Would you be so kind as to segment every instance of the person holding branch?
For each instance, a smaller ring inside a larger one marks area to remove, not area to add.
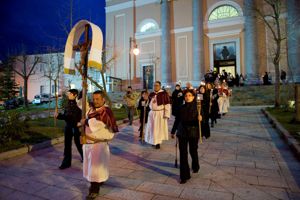
[[[139,129],[140,133],[139,137],[142,143],[144,140],[144,134],[145,124],[147,123],[148,119],[148,114],[150,110],[149,105],[148,99],[149,93],[145,90],[141,92],[141,97],[138,104],[138,108],[136,109],[140,110],[140,117],[139,115],[140,123],[140,127]]]
[[[72,139],[74,135],[74,141],[76,145],[78,151],[81,157],[81,160],[83,160],[83,153],[82,146],[80,143],[80,132],[78,126],[77,128],[77,123],[80,122],[82,113],[81,109],[78,106],[76,100],[77,95],[78,97],[78,90],[76,89],[71,89],[67,92],[67,96],[68,100],[63,113],[58,113],[57,110],[54,114],[54,117],[59,120],[65,120],[66,124],[64,131],[64,158],[59,168],[60,169],[62,170],[70,167],[71,166],[72,158]]]
[[[176,135],[178,139],[179,144],[180,162],[180,184],[184,184],[191,178],[190,173],[190,169],[188,161],[188,146],[189,148],[189,152],[192,159],[192,167],[193,173],[197,173],[200,168],[197,149],[198,149],[198,144],[200,136],[199,131],[199,120],[201,123],[202,116],[198,114],[197,103],[194,90],[187,89],[184,93],[185,104],[180,107],[179,114],[179,123]],[[171,137],[174,138],[174,133]]]

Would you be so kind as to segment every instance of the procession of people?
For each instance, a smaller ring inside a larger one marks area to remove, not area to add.
[[[181,82],[177,82],[172,95],[165,90],[160,81],[155,81],[153,93],[146,90],[141,91],[139,100],[138,101],[130,85],[128,86],[126,93],[123,97],[124,105],[126,108],[128,116],[129,126],[133,125],[134,117],[134,113],[139,109],[139,139],[144,146],[144,143],[149,144],[156,150],[163,148],[163,142],[169,140],[169,132],[172,139],[175,139],[176,145],[176,168],[177,166],[177,148],[179,151],[179,168],[180,184],[186,183],[191,177],[190,170],[194,173],[198,173],[200,169],[198,154],[198,147],[199,143],[206,142],[211,136],[211,130],[220,118],[224,116],[229,111],[231,91],[225,79],[214,78],[205,76],[205,80],[201,81],[200,85],[194,87],[190,82],[186,82],[186,88],[181,88]],[[62,170],[71,167],[71,157],[72,137],[73,137],[80,156],[83,163],[83,177],[90,182],[90,187],[87,199],[94,199],[99,195],[100,187],[109,177],[109,160],[110,154],[109,147],[109,143],[113,138],[118,129],[113,113],[106,103],[105,94],[101,91],[95,91],[92,95],[92,101],[84,119],[81,119],[81,106],[77,105],[76,99],[79,93],[77,89],[70,89],[68,93],[68,102],[63,113],[56,112],[54,115],[57,119],[62,119],[66,121],[64,159],[59,168]],[[168,122],[172,114],[174,117],[174,122],[171,130],[168,129]],[[188,160],[188,153],[192,158],[191,169]],[[80,127],[84,127],[81,132],[79,130]]]

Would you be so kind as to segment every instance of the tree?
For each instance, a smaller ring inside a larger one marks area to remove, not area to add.
[[[274,44],[274,51],[271,55],[275,70],[275,93],[274,106],[279,108],[280,104],[280,63],[282,51],[282,43],[286,38],[285,34],[284,36],[284,31],[282,31],[282,20],[280,19],[282,10],[283,10],[283,6],[281,0],[264,0],[263,3],[267,7],[262,6],[259,8],[255,8],[255,10],[263,21],[266,26],[270,30]]]
[[[115,60],[116,56],[114,54],[110,59],[106,60],[106,58],[107,50],[103,49],[102,54],[102,70],[101,68],[100,72],[102,83],[102,85],[96,80],[92,78],[92,77],[88,75],[87,77],[87,81],[88,80],[102,91],[103,91],[107,101],[108,101],[108,104],[110,108],[112,104],[111,100],[108,95],[106,89],[106,81],[104,77],[104,75],[106,71],[107,70],[109,65]],[[80,70],[78,65],[76,63],[76,68],[81,75],[81,76],[83,75],[81,70]]]
[[[55,109],[57,113],[58,107],[58,101],[57,88],[59,79],[62,72],[63,66],[63,55],[60,53],[51,53],[51,50],[50,52],[47,61],[45,62],[48,68],[44,69],[44,76],[49,79],[49,98],[51,98],[51,92],[52,88],[51,86],[53,80],[54,85],[55,103]],[[49,117],[50,115],[50,104],[51,102],[49,100]],[[56,125],[56,119],[54,124]]]
[[[12,70],[22,78],[24,83],[24,105],[27,109],[28,107],[28,81],[30,76],[35,74],[35,72],[34,70],[37,65],[37,64],[42,63],[42,61],[41,57],[37,56],[31,56],[23,54],[24,55],[13,57],[11,57],[11,62],[13,67]]]
[[[6,62],[1,66],[0,77],[0,84],[1,82],[0,89],[0,99],[9,99],[16,96],[17,93],[19,93],[19,87],[17,83],[16,85],[14,74],[12,70],[12,66],[8,63]]]

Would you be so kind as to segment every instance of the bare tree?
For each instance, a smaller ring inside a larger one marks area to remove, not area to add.
[[[280,19],[283,8],[282,1],[280,0],[264,0],[263,3],[266,7],[262,6],[259,8],[255,8],[255,10],[263,21],[266,26],[267,26],[271,33],[274,44],[275,44],[274,51],[271,56],[272,56],[272,61],[274,65],[275,71],[275,93],[274,106],[279,108],[280,104],[280,63],[282,51],[282,43],[286,38],[283,31],[282,30],[283,24],[282,26],[283,21]]]
[[[35,66],[36,68],[37,64],[42,63],[42,61],[41,57],[34,55],[35,56],[31,56],[23,54],[24,55],[13,57],[11,57],[11,61],[13,64],[13,71],[17,74],[23,79],[24,83],[24,105],[27,109],[28,107],[28,81],[30,76],[35,74]]]
[[[116,59],[116,55],[113,55],[110,59],[106,60],[106,55],[107,51],[104,49],[102,52],[102,70],[101,68],[100,72],[102,83],[102,85],[98,83],[100,82],[96,80],[92,77],[88,75],[87,78],[89,81],[102,91],[103,91],[107,101],[108,101],[109,106],[111,107],[112,103],[110,98],[107,93],[106,86],[106,81],[104,77],[104,75],[110,64]],[[80,68],[76,63],[76,68],[81,75],[82,77],[82,70],[80,70]]]
[[[58,107],[58,98],[57,91],[58,83],[60,76],[61,72],[62,74],[63,64],[63,55],[60,53],[50,53],[48,59],[45,63],[47,64],[47,69],[44,69],[44,76],[49,79],[49,98],[51,98],[51,92],[52,86],[51,88],[52,81],[54,84],[55,104],[55,110],[57,113]],[[50,100],[49,102],[49,116],[50,114]],[[56,121],[55,119],[55,123],[56,125]]]

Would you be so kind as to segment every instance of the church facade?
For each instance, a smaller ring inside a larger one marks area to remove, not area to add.
[[[177,82],[192,82],[194,86],[198,85],[203,78],[205,73],[210,70],[230,72],[233,76],[242,74],[247,77],[247,82],[254,84],[259,82],[262,75],[267,71],[274,77],[275,70],[272,60],[274,45],[271,32],[262,20],[257,17],[256,8],[261,6],[268,12],[267,8],[263,1],[247,0],[123,0],[106,0],[106,40],[107,58],[115,58],[106,71],[108,76],[119,78],[123,80],[123,85],[132,85],[136,88],[152,88],[153,81],[158,80],[167,85],[172,85]],[[288,72],[287,51],[287,40],[283,40],[282,45],[283,52],[280,62],[280,68]],[[282,30],[286,31],[287,13],[286,5],[281,10]],[[131,51],[136,47],[141,51],[137,56]]]

